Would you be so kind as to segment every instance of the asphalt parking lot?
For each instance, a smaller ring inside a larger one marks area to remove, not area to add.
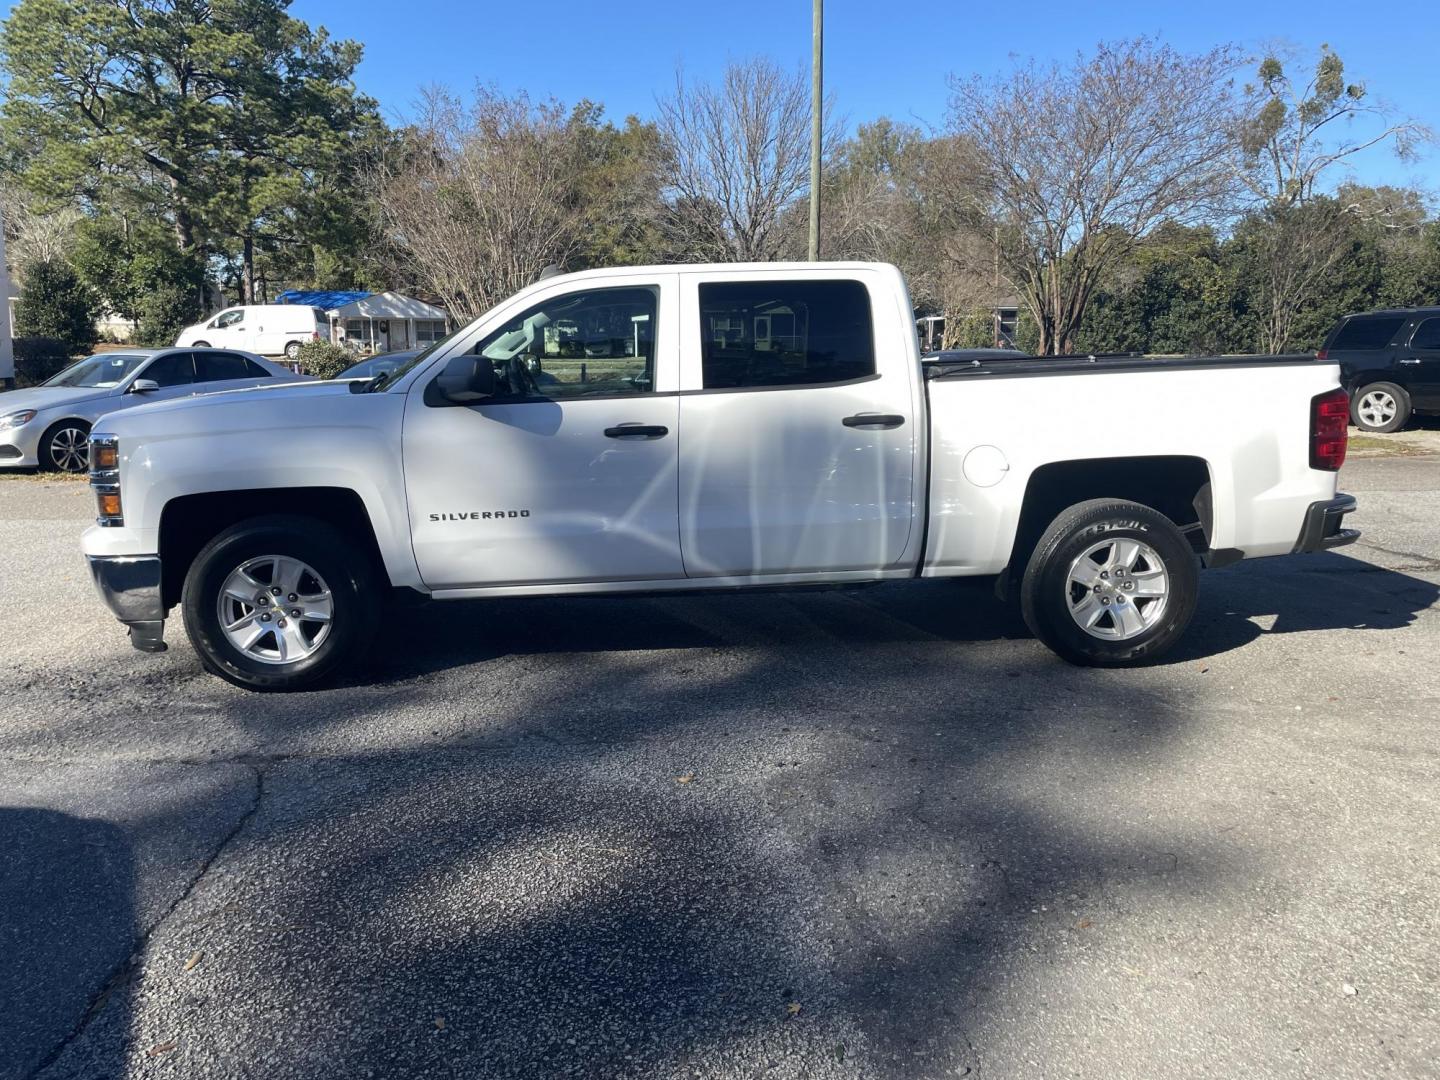
[[[83,483],[0,476],[0,602],[6,626],[0,712],[0,1077],[895,1077],[1440,1077],[1440,431],[1403,438],[1367,440],[1341,476],[1361,501],[1362,543],[1331,554],[1251,562],[1203,576],[1200,613],[1182,650],[1154,669],[1104,672],[1069,668],[1027,637],[1016,616],[976,590],[943,580],[853,592],[436,605],[394,615],[373,664],[348,686],[297,696],[251,696],[203,674],[175,621],[166,655],[137,654],[93,594],[75,544],[92,508]]]

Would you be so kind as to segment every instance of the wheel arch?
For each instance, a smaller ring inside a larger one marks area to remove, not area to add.
[[[161,513],[159,529],[159,552],[162,570],[162,598],[166,609],[178,603],[186,574],[201,549],[220,532],[247,519],[276,514],[288,514],[315,519],[336,528],[348,538],[352,538],[372,564],[381,581],[390,582],[373,524],[360,494],[350,489],[333,487],[295,487],[210,492],[178,496],[165,503]]]
[[[1038,467],[1028,477],[1011,552],[999,585],[1003,592],[1018,581],[1034,549],[1050,523],[1067,507],[1093,499],[1111,498],[1127,500],[1151,507],[1174,521],[1198,555],[1208,551],[1213,530],[1212,476],[1208,463],[1201,457],[1174,455],[1077,459],[1053,462]]]

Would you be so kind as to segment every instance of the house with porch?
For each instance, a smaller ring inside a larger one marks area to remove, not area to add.
[[[448,315],[444,309],[421,300],[395,292],[374,293],[350,291],[288,290],[277,295],[275,303],[304,305],[325,310],[330,322],[331,340],[338,344],[345,344],[365,352],[380,353],[425,347],[445,336],[449,328]]]

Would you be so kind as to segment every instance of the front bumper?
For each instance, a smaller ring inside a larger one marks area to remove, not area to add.
[[[38,449],[42,425],[32,421],[20,427],[0,430],[0,467],[35,467],[39,465]]]
[[[161,563],[159,556],[101,556],[89,555],[88,560],[91,574],[101,598],[121,622],[127,625],[132,643],[138,650],[150,652],[164,651],[163,630],[166,611],[163,601]]]
[[[1338,493],[1333,499],[1311,504],[1307,510],[1299,537],[1293,550],[1297,553],[1313,552],[1347,545],[1357,540],[1360,535],[1359,530],[1341,528],[1343,517],[1357,508],[1357,501],[1352,495]]]

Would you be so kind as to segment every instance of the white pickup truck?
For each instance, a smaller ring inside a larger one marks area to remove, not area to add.
[[[139,407],[101,419],[91,436],[91,468],[100,516],[82,539],[97,588],[142,650],[162,650],[164,618],[179,604],[191,642],[210,671],[249,689],[289,689],[312,683],[365,655],[393,588],[444,599],[866,583],[922,577],[991,576],[1001,596],[1017,596],[1030,629],[1059,655],[1078,664],[1127,665],[1156,658],[1184,632],[1195,608],[1199,567],[1339,546],[1358,536],[1340,523],[1356,503],[1335,490],[1346,447],[1347,402],[1335,365],[1311,358],[1067,359],[921,363],[907,287],[895,267],[853,262],[604,269],[542,279],[384,378],[247,389]]]

